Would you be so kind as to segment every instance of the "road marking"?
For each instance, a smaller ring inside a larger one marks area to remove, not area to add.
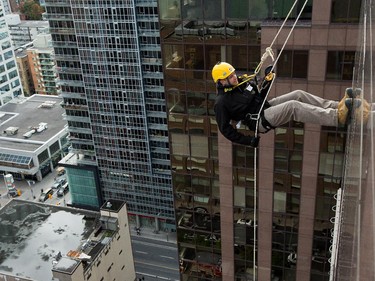
[[[171,259],[175,260],[174,259],[176,258],[173,257],[160,255],[160,257]]]
[[[157,264],[148,262],[144,262],[135,258],[134,261],[136,263],[142,264],[142,265],[153,266],[160,268],[162,268],[178,272],[179,270],[177,261],[176,263],[176,267],[170,267],[164,266],[160,264]]]
[[[165,245],[161,245],[157,244],[144,241],[143,241],[132,239],[132,243],[142,244],[145,245],[149,245],[155,247],[166,249],[171,249],[176,250],[176,247],[172,246]]]
[[[138,272],[137,270],[136,274],[147,276],[152,277],[159,279],[167,280],[180,281],[176,279],[171,279],[166,277],[154,275],[146,273]]]
[[[139,251],[135,251],[135,252],[143,254],[149,254],[147,252]]]

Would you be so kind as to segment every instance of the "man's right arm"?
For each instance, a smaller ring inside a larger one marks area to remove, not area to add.
[[[215,106],[215,115],[219,130],[223,135],[224,137],[233,142],[236,143],[244,145],[248,145],[253,147],[257,147],[259,141],[258,137],[247,136],[239,132],[235,129],[231,123],[231,119],[229,118],[229,114],[225,108],[225,106],[221,106],[217,103]]]

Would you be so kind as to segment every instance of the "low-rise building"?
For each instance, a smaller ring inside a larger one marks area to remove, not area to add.
[[[15,179],[27,179],[40,181],[46,175],[52,171],[57,167],[58,163],[68,152],[68,141],[67,122],[63,118],[64,111],[60,104],[62,99],[56,96],[36,95],[26,98],[18,98],[0,107],[0,174],[12,174]]]
[[[35,90],[36,93],[40,94],[53,95],[57,95],[57,86],[56,82],[57,76],[56,70],[55,68],[54,51],[52,47],[51,34],[39,34],[33,42],[33,47],[29,47],[26,51],[28,55],[29,64]]]
[[[20,78],[22,86],[24,92],[24,96],[30,96],[34,94],[35,93],[35,89],[32,75],[29,62],[27,53],[25,49],[24,48],[20,48],[15,51],[16,60]],[[32,46],[32,42],[30,45]]]
[[[105,202],[98,213],[97,212],[14,199],[0,210],[0,251],[2,255],[0,262],[0,281],[8,280],[16,280],[27,281],[31,280],[46,281],[54,280],[77,281],[122,280],[132,281],[136,279],[131,243],[126,204],[122,201],[114,200]]]

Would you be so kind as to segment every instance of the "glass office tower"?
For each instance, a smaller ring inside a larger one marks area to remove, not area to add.
[[[174,227],[174,216],[168,136],[162,69],[158,14],[156,1],[52,1],[46,1],[46,18],[49,22],[54,46],[59,80],[60,94],[63,98],[62,106],[66,109],[66,117],[69,127],[69,136],[72,144],[71,153],[62,163],[66,166],[74,204],[94,208],[100,206],[103,200],[113,198],[127,201],[129,212],[138,225],[151,224],[158,228]],[[169,225],[163,224],[169,220]]]
[[[173,185],[175,201],[181,280],[291,280],[328,280],[331,219],[334,214],[331,207],[335,204],[334,194],[341,183],[342,158],[345,147],[345,128],[323,128],[319,126],[292,122],[261,136],[257,165],[256,182],[254,172],[254,149],[230,143],[218,132],[213,107],[216,89],[211,76],[211,69],[219,61],[227,61],[235,67],[237,74],[253,73],[266,47],[270,45],[294,1],[190,0],[173,1],[159,0],[159,8],[164,79],[167,102]],[[317,0],[308,2],[302,11],[304,1],[298,1],[281,35],[272,47],[277,56],[296,16],[301,12],[301,17],[276,67],[277,79],[270,93],[271,98],[296,89],[302,89],[322,97],[336,100],[341,99],[344,91],[351,83],[360,8],[359,3]],[[242,125],[241,132],[250,133]],[[254,199],[254,185],[257,189],[257,195]]]

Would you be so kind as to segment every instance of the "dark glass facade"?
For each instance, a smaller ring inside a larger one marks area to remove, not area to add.
[[[326,280],[328,276],[329,239],[325,233],[333,226],[329,222],[332,212],[328,211],[335,204],[333,196],[341,180],[333,171],[320,167],[324,161],[330,163],[318,139],[334,134],[335,142],[345,143],[341,131],[334,128],[325,128],[330,133],[320,132],[321,128],[293,122],[280,127],[264,136],[257,159],[260,163],[254,176],[254,149],[225,142],[217,130],[213,109],[215,89],[211,76],[211,69],[219,61],[226,61],[232,64],[240,74],[253,72],[259,63],[263,51],[270,43],[294,1],[275,1],[159,0],[159,6],[164,83],[166,93],[173,185],[175,201],[181,280],[260,280]],[[300,88],[329,99],[340,99],[345,85],[355,57],[347,55],[356,50],[348,46],[344,53],[334,37],[342,36],[342,26],[334,24],[340,21],[336,1],[313,1],[308,1],[292,38],[286,46],[277,66],[278,77],[270,96],[277,96],[294,89]],[[299,1],[289,17],[293,20],[302,8],[304,1]],[[354,13],[339,12],[349,22],[358,22],[359,13],[354,20],[347,18]],[[283,43],[283,38],[275,43],[274,52],[278,54]],[[329,147],[330,158],[341,157]],[[322,42],[321,29],[326,32],[327,37]],[[259,193],[254,198],[255,182]],[[336,30],[329,35],[329,28]],[[244,133],[248,133],[245,127],[241,127]],[[321,169],[325,170],[325,175],[320,174]]]

